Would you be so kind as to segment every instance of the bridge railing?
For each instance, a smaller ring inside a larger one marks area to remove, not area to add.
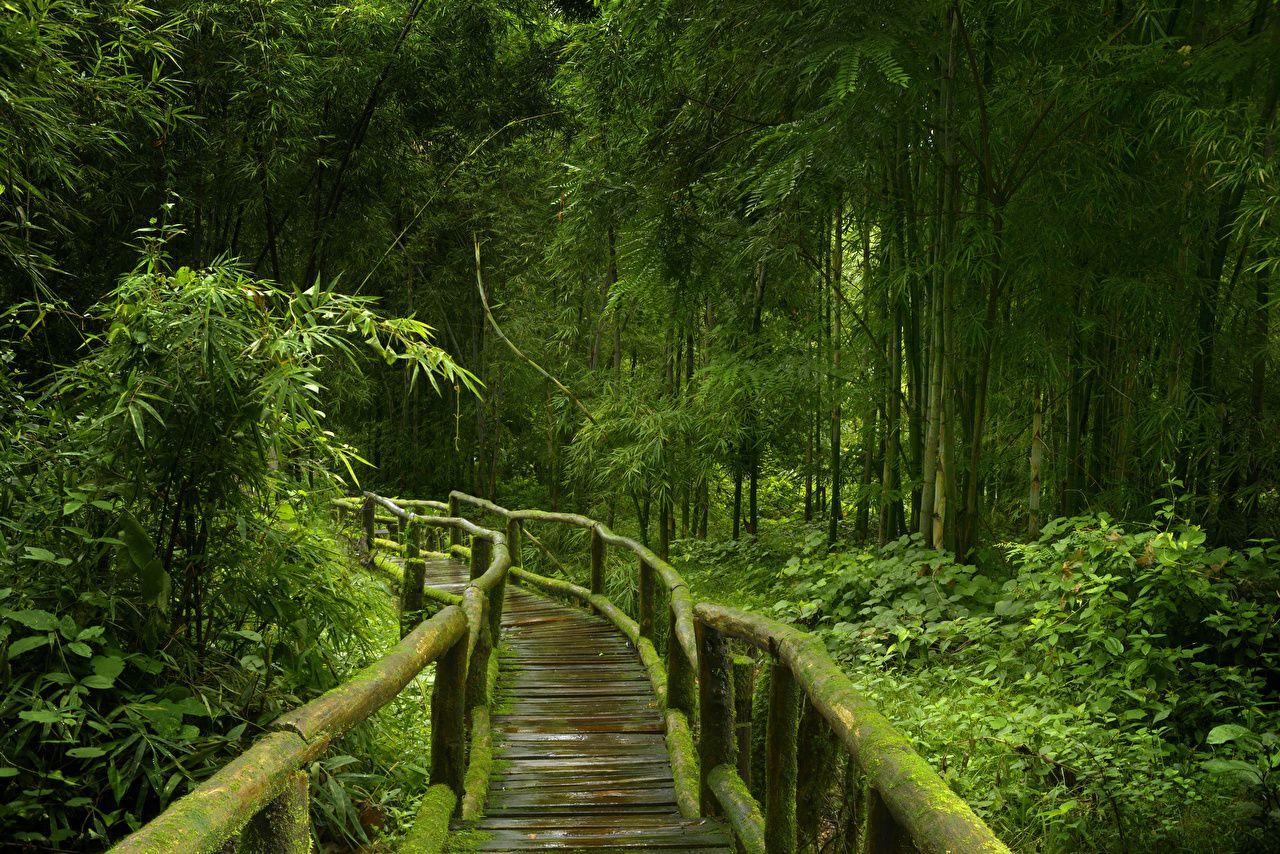
[[[430,786],[414,828],[420,838],[411,850],[439,849],[453,814],[476,815],[482,810],[489,779],[489,711],[497,658],[493,655],[512,556],[504,533],[480,527],[466,519],[421,515],[408,508],[439,512],[448,506],[434,502],[396,502],[367,493],[363,499],[339,499],[335,511],[360,514],[363,530],[362,548],[371,560],[379,549],[374,525],[381,520],[391,525],[382,546],[399,550],[406,558],[401,601],[402,638],[386,655],[320,697],[277,718],[259,740],[192,791],[112,849],[113,854],[260,852],[300,854],[311,849],[307,766],[339,738],[388,703],[430,663],[437,664],[431,699],[431,741]],[[442,608],[421,621],[424,585],[420,545],[423,532],[446,531],[454,547],[470,538],[471,576],[461,595],[426,588]]]
[[[548,593],[587,604],[614,624],[636,647],[662,709],[678,807],[685,816],[721,815],[731,824],[741,849],[749,854],[790,854],[798,850],[802,829],[813,848],[822,830],[802,827],[801,810],[815,824],[816,811],[799,792],[802,783],[827,778],[831,758],[819,743],[833,738],[849,759],[854,776],[849,787],[856,795],[858,850],[878,854],[912,850],[934,854],[1008,853],[1008,849],[875,707],[853,687],[817,637],[769,618],[707,602],[695,603],[686,583],[672,566],[641,543],[613,532],[601,522],[576,514],[510,509],[454,490],[444,511],[457,518],[464,503],[505,519],[507,540],[517,555],[525,524],[539,522],[572,526],[590,531],[590,587],[529,572],[516,557],[511,577]],[[754,663],[732,655],[731,640],[756,650],[769,663],[763,806],[751,793],[750,713]],[[629,552],[636,559],[635,620],[605,595],[606,549],[611,546]],[[666,591],[668,629],[665,662],[654,642],[659,588]]]

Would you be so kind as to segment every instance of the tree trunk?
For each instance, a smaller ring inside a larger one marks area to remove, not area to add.
[[[1038,538],[1040,533],[1041,473],[1043,454],[1043,396],[1038,390],[1034,396],[1031,436],[1030,465],[1030,481],[1028,505],[1029,516],[1028,521],[1028,538],[1034,540]]]
[[[838,538],[838,527],[842,516],[841,497],[841,429],[842,423],[841,400],[843,389],[841,370],[842,314],[843,198],[837,204],[834,219],[834,232],[832,240],[831,283],[833,291],[831,363],[832,367],[831,448],[831,500],[828,533],[828,545],[833,546]]]

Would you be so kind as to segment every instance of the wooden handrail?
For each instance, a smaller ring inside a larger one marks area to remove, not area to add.
[[[745,851],[790,854],[796,850],[796,759],[803,748],[797,743],[801,698],[829,725],[868,785],[862,832],[867,851],[891,851],[906,836],[917,850],[929,854],[1008,854],[1008,848],[914,749],[906,738],[854,686],[831,658],[820,638],[775,620],[730,607],[700,601],[696,606],[680,573],[637,541],[613,533],[603,524],[578,514],[509,509],[459,491],[450,492],[447,512],[456,516],[459,503],[467,503],[517,524],[534,521],[571,525],[592,531],[592,588],[518,569],[512,577],[555,595],[579,600],[611,620],[634,643],[664,708],[678,802],[688,815],[691,803],[704,814],[724,813]],[[763,815],[735,766],[736,730],[732,664],[725,639],[734,638],[766,653],[774,661],[768,709],[766,803]],[[691,761],[688,718],[694,707],[686,693],[690,685],[672,688],[672,679],[663,679],[663,665],[644,628],[653,590],[645,591],[647,569],[660,578],[669,591],[673,644],[668,644],[668,678],[682,665],[698,674],[699,758]],[[637,555],[640,569],[640,621],[631,619],[603,595],[604,546],[613,544]]]
[[[675,619],[674,632],[691,667],[696,669],[698,654],[693,622],[692,599],[686,583],[675,568],[638,541],[615,533],[602,523],[579,514],[557,513],[535,510],[509,510],[490,501],[455,490],[450,493],[450,508],[458,501],[466,502],[481,509],[518,522],[531,521],[566,524],[595,531],[603,543],[627,549],[657,573],[671,598],[671,608]]]
[[[478,751],[473,740],[487,737],[489,660],[499,622],[505,581],[512,564],[505,535],[460,518],[420,516],[390,500],[368,493],[362,499],[336,499],[332,505],[339,511],[360,512],[365,522],[364,546],[373,558],[375,506],[383,507],[411,533],[416,525],[447,528],[455,535],[471,535],[474,556],[485,553],[477,544],[484,543],[489,552],[460,597],[438,593],[447,603],[435,615],[411,628],[384,656],[326,694],[278,717],[263,737],[188,794],[170,804],[164,812],[111,849],[112,854],[150,854],[173,851],[189,854],[213,854],[249,827],[256,835],[250,848],[267,851],[308,850],[310,843],[305,767],[321,755],[339,737],[385,705],[431,662],[439,662],[432,698],[432,796],[424,802],[441,808],[427,819],[445,828],[457,804],[484,802],[474,787],[487,784],[487,774],[467,773],[466,714],[472,714],[472,754],[488,753],[487,743]],[[417,542],[412,535],[404,545],[407,565],[418,559]],[[402,504],[428,510],[449,510],[443,502],[415,501]]]

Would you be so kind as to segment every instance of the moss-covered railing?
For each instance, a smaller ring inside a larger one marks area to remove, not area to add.
[[[518,553],[525,525],[535,522],[572,526],[590,531],[590,587],[528,571],[519,559],[510,576],[519,582],[593,608],[630,639],[646,669],[663,712],[678,805],[685,817],[722,816],[732,826],[740,849],[751,854],[791,854],[799,849],[801,811],[815,824],[817,813],[801,794],[802,782],[825,778],[831,756],[818,742],[833,736],[858,776],[844,783],[856,793],[858,850],[870,854],[904,851],[962,854],[1009,851],[986,825],[843,674],[816,636],[761,616],[707,602],[695,603],[679,572],[645,546],[584,515],[504,508],[486,500],[454,491],[444,511],[457,518],[463,503],[503,518],[513,553]],[[732,655],[731,641],[756,650],[769,665],[762,804],[751,793],[751,685],[755,662]],[[606,549],[612,545],[635,557],[635,620],[605,595]],[[659,588],[666,591],[666,661],[655,644]],[[814,849],[822,830],[812,827],[806,835]]]
[[[361,550],[372,564],[387,550],[405,558],[400,597],[402,640],[380,659],[337,688],[275,720],[256,743],[113,849],[113,854],[248,852],[271,854],[303,854],[311,849],[308,776],[302,769],[323,754],[337,739],[388,703],[430,663],[437,663],[431,702],[430,785],[404,850],[434,852],[442,848],[452,816],[474,817],[482,812],[489,780],[489,712],[497,660],[495,649],[512,555],[505,535],[460,518],[415,513],[413,509],[437,513],[448,508],[436,502],[396,502],[369,494],[362,499],[340,499],[334,502],[337,513],[359,514],[362,524]],[[453,552],[471,558],[470,580],[460,595],[424,586],[423,533],[447,531]],[[423,602],[428,596],[441,607],[423,620]],[[376,538],[376,523],[388,524],[387,538]],[[470,550],[460,547],[464,537],[470,537]]]

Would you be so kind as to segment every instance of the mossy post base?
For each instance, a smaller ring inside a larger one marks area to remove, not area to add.
[[[465,699],[468,647],[467,637],[463,636],[439,659],[432,693],[431,752],[431,784],[448,786],[455,793],[455,804],[464,795],[466,758],[465,727]]]
[[[737,750],[737,766],[739,775],[750,790],[752,783],[752,757],[753,701],[755,689],[755,661],[745,656],[735,656],[733,660],[733,671],[735,706],[735,731]]]
[[[726,636],[715,629],[699,623],[697,628],[700,670],[700,707],[699,754],[701,773],[701,802],[704,815],[721,815],[720,805],[712,789],[709,778],[712,770],[722,765],[734,766],[736,762],[736,746],[734,728],[735,711],[732,661]]]
[[[765,841],[768,854],[794,854],[797,849],[796,805],[798,762],[798,732],[801,692],[789,668],[784,664],[775,661],[770,669],[766,753]]]
[[[454,791],[447,785],[433,785],[428,790],[421,803],[413,825],[398,849],[402,854],[437,854],[443,850],[449,833],[449,821],[455,810],[458,800]]]

